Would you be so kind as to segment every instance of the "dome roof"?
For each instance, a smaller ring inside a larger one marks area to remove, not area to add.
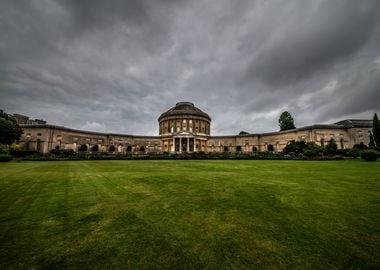
[[[194,104],[190,102],[177,102],[175,106],[162,114],[161,114],[159,118],[158,117],[159,122],[162,118],[170,116],[183,115],[192,115],[204,117],[211,121],[211,119],[209,115],[198,108],[194,106]]]

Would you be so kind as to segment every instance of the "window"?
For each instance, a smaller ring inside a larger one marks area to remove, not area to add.
[[[340,145],[341,149],[344,149],[344,140],[342,137],[340,140]]]
[[[258,151],[257,147],[253,146],[252,148],[252,152],[258,152]]]
[[[274,150],[274,149],[273,145],[269,144],[267,147],[267,151],[273,152]]]
[[[236,146],[236,150],[237,152],[241,152],[242,150],[241,146]]]
[[[81,144],[79,148],[79,152],[80,151],[84,152],[88,150],[88,148],[86,144]]]
[[[192,132],[193,130],[193,128],[191,127],[189,127],[189,131]]]
[[[320,139],[320,143],[323,148],[324,146],[324,139]]]
[[[224,152],[228,152],[229,151],[228,146],[224,146],[223,149]]]
[[[37,133],[37,136],[42,136],[42,134],[41,133]]]

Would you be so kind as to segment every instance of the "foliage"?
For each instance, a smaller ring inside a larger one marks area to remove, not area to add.
[[[37,155],[41,155],[36,151],[27,150],[19,149],[21,150],[17,149],[12,149],[11,147],[10,152],[10,154],[14,157],[19,157],[21,158],[37,154]]]
[[[0,154],[0,162],[8,162],[12,160],[12,156],[8,154]]]
[[[326,151],[329,155],[333,155],[337,154],[337,145],[334,139],[332,138],[331,138],[325,147]]]
[[[75,153],[74,152],[72,149],[54,149],[50,151],[51,154],[57,157],[61,157],[65,158],[66,157],[70,157],[74,156]]]
[[[360,151],[363,150],[368,149],[368,145],[367,147],[362,141],[360,144],[355,144],[353,147],[353,149],[356,149]]]
[[[0,144],[0,154],[9,154],[9,147],[5,145]]]
[[[294,141],[290,141],[283,150],[284,153],[291,154],[303,154],[304,150],[307,146],[307,145],[305,141],[296,141],[292,140]]]
[[[0,111],[0,144],[10,145],[11,144],[15,141],[20,139],[21,135],[22,135],[22,131],[21,127],[17,124],[16,120],[13,116],[9,115],[8,114],[1,110]]]
[[[309,141],[306,145],[306,147],[303,152],[304,155],[310,158],[312,157],[323,156],[326,152],[326,150],[322,147],[314,143],[310,142]]]
[[[380,122],[376,113],[375,112],[373,119],[372,136],[373,134],[374,143],[376,143],[376,145],[374,146],[380,147]]]
[[[294,129],[296,128],[294,124],[294,120],[290,113],[286,111],[280,115],[279,122],[280,130],[282,131]]]
[[[360,156],[360,151],[358,149],[354,148],[350,150],[349,150],[347,154],[349,156],[355,159]]]
[[[373,149],[366,149],[368,150],[363,150],[361,153],[361,158],[367,161],[376,161],[378,157],[379,159],[380,154],[379,152]]]

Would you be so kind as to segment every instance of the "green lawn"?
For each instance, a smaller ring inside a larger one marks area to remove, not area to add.
[[[0,269],[25,268],[47,269],[56,268],[98,269],[112,268],[229,269],[351,269],[380,269],[380,162],[366,162],[359,160],[335,161],[193,161],[181,160],[177,161],[78,161],[56,162],[14,162],[0,164]]]

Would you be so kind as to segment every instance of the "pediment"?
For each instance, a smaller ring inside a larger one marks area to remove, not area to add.
[[[177,135],[182,136],[180,135],[185,136],[191,136],[195,134],[191,132],[181,131],[182,132],[178,132],[174,134]]]

